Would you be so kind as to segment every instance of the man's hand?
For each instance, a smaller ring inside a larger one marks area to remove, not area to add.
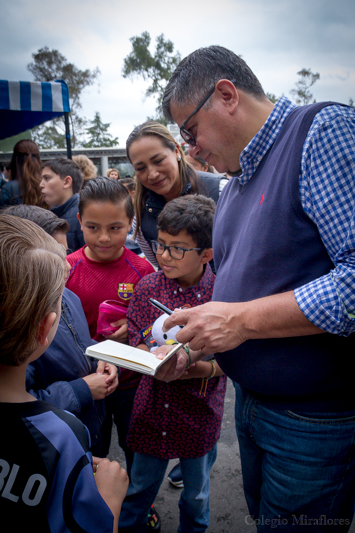
[[[180,342],[185,343],[189,342],[190,349],[201,350],[203,355],[211,355],[215,353],[222,353],[237,347],[244,342],[250,339],[263,339],[293,337],[325,333],[308,320],[302,312],[297,303],[293,291],[289,291],[246,302],[229,303],[223,302],[211,302],[189,309],[176,310],[163,324],[164,331],[168,330],[177,325],[185,325],[176,335],[176,339]]]
[[[217,302],[210,302],[203,305],[188,309],[175,310],[173,314],[163,323],[164,330],[168,330],[177,325],[185,325],[176,335],[177,340],[185,344],[189,341],[189,345],[192,350],[201,350],[202,356],[209,355],[219,352],[223,352],[236,347],[247,339],[243,330],[243,323],[238,321],[235,308],[236,304]]]

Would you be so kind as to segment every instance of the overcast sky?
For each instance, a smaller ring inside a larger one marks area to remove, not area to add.
[[[101,72],[98,83],[84,91],[82,98],[82,115],[91,120],[97,110],[103,121],[111,123],[110,133],[119,137],[119,145],[124,148],[126,139],[133,127],[155,113],[156,102],[153,98],[144,99],[144,94],[148,85],[139,78],[133,82],[122,77],[123,60],[131,51],[130,38],[148,30],[152,39],[152,53],[155,48],[155,38],[163,33],[166,39],[170,39],[183,58],[197,48],[214,44],[224,46],[241,55],[259,78],[265,91],[288,97],[298,78],[297,72],[305,67],[320,73],[320,80],[311,88],[316,101],[331,100],[348,103],[350,98],[355,98],[355,0],[195,0],[191,2],[175,2],[164,0],[0,0],[1,17],[0,46],[0,78],[11,80],[33,80],[26,67],[32,60],[32,53],[45,46],[58,50],[81,70],[99,68]]]

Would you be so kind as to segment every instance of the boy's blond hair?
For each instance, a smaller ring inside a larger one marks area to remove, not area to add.
[[[58,311],[58,305],[64,286],[67,269],[66,260],[66,253],[63,246],[59,244],[35,223],[9,215],[0,215],[0,365],[18,366],[24,363],[38,346],[38,336],[40,332],[41,322],[47,314],[53,311]]]

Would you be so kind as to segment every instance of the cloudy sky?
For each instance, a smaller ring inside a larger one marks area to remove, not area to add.
[[[173,2],[165,0],[30,0],[0,0],[1,17],[0,46],[0,78],[11,80],[32,80],[31,74],[25,68],[39,48],[46,46],[60,51],[67,59],[82,70],[99,68],[101,72],[98,83],[84,91],[82,98],[82,114],[91,120],[97,110],[103,121],[111,123],[110,133],[119,137],[119,145],[124,148],[126,139],[133,127],[154,113],[156,104],[153,98],[143,98],[148,84],[138,78],[133,82],[122,77],[123,60],[131,51],[130,38],[148,30],[152,38],[152,53],[155,48],[155,38],[163,33],[166,39],[170,39],[183,57],[200,47],[216,44],[224,46],[241,55],[259,78],[265,91],[288,97],[298,78],[297,72],[305,67],[320,73],[320,79],[311,90],[317,101],[332,100],[348,103],[350,98],[355,99],[355,0],[195,0],[191,2]]]

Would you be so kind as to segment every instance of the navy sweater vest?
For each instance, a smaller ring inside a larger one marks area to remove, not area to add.
[[[304,212],[299,195],[299,176],[303,145],[314,117],[320,110],[331,102],[295,108],[288,116],[275,142],[263,159],[251,179],[242,187],[236,178],[229,181],[223,192],[217,207],[213,240],[214,258],[217,271],[213,297],[213,301],[242,302],[295,289],[328,273],[334,267],[321,240],[317,227]],[[262,401],[275,408],[301,408],[305,410],[341,410],[354,408],[355,402],[349,369],[349,364],[354,354],[354,336],[344,337],[325,333],[318,335],[277,339],[250,340],[233,350],[217,355],[218,362],[227,375]]]

